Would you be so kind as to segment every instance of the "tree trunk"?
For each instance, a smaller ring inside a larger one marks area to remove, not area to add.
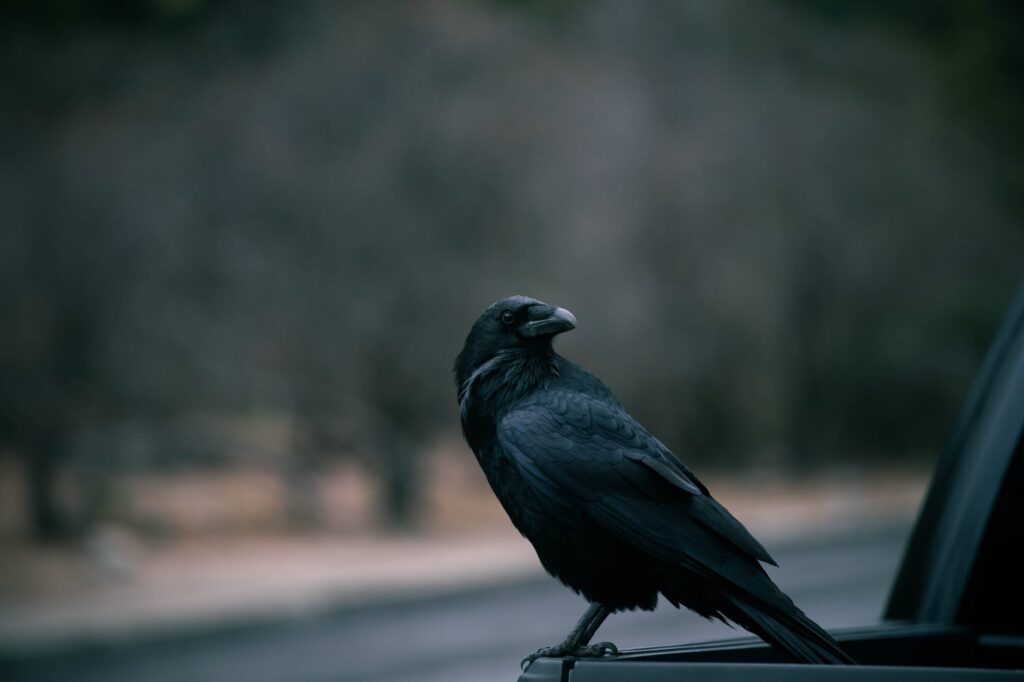
[[[70,531],[66,510],[62,507],[58,492],[58,476],[66,436],[56,428],[38,433],[36,438],[31,439],[31,445],[26,453],[25,470],[28,512],[28,517],[33,538],[42,541],[50,541],[66,537]]]

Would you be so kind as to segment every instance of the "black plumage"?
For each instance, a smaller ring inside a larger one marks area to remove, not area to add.
[[[600,655],[617,650],[609,643],[587,646],[595,631],[609,613],[627,609],[653,610],[659,593],[676,606],[684,606],[708,618],[735,622],[799,661],[826,663],[851,662],[830,636],[806,616],[776,587],[759,563],[775,563],[758,541],[709,494],[708,490],[678,458],[628,414],[609,389],[593,375],[553,352],[552,336],[576,327],[571,313],[526,297],[516,296],[492,304],[474,324],[454,365],[463,432],[495,493],[517,529],[532,543],[545,569],[591,602],[591,607],[564,642],[526,658],[532,660],[539,655]]]

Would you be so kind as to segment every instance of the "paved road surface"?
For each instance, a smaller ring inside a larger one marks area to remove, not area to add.
[[[586,606],[583,600],[547,577],[472,593],[299,620],[285,618],[278,624],[108,650],[96,649],[18,663],[16,667],[0,665],[0,680],[103,682],[119,681],[172,682],[284,681],[451,682],[516,679],[520,657],[538,648],[559,642]],[[796,543],[766,544],[783,568],[771,570],[776,580],[810,616],[826,627],[866,625],[877,622],[909,531],[908,524],[887,524]],[[743,634],[664,604],[656,612],[613,615],[597,634],[600,639],[614,641],[621,649],[720,638]]]

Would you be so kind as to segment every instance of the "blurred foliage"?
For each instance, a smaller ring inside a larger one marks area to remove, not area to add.
[[[30,31],[50,37],[59,37],[91,30],[118,27],[134,29],[149,27],[165,27],[173,23],[200,17],[212,3],[206,0],[7,0],[4,4],[5,27],[9,30]]]
[[[964,3],[837,6],[815,3],[558,3],[422,3],[52,2],[8,4],[1,73],[17,95],[1,103],[0,201],[8,223],[0,238],[5,325],[0,353],[0,426],[4,443],[31,464],[39,528],[67,526],[46,496],[54,471],[71,466],[95,481],[121,471],[260,462],[279,467],[295,490],[297,517],[317,467],[340,453],[358,453],[385,478],[389,513],[399,525],[414,518],[420,452],[458,429],[450,366],[473,319],[495,298],[526,293],[573,309],[581,325],[558,346],[604,378],[641,420],[696,467],[761,465],[805,471],[821,466],[906,461],[935,453],[1021,270],[1024,236],[1017,188],[1024,166],[1012,113],[1020,110],[1019,11],[996,4],[969,11]],[[286,418],[291,434],[284,445],[239,447],[232,435],[270,419]]]
[[[845,24],[855,22],[885,29],[896,39],[916,44],[925,49],[942,81],[945,104],[965,122],[991,138],[994,143],[1006,147],[999,174],[1005,186],[1008,199],[1019,203],[1024,195],[1024,169],[1019,161],[1024,152],[1024,45],[1024,5],[1007,0],[900,0],[894,3],[875,0],[836,3],[819,0],[786,0],[787,3],[832,23]]]

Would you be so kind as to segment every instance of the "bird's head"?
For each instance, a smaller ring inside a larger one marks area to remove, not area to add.
[[[473,325],[455,364],[455,378],[457,390],[462,390],[470,379],[483,370],[491,363],[520,351],[539,350],[550,350],[552,338],[556,335],[574,329],[576,322],[575,317],[568,311],[525,296],[512,296],[490,305]]]

